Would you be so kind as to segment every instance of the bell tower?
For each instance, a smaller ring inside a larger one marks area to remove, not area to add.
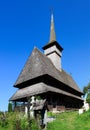
[[[56,35],[54,25],[54,18],[52,13],[51,15],[51,19],[50,34],[50,39],[48,44],[47,44],[43,47],[44,53],[48,58],[50,58],[53,63],[57,69],[61,71],[62,69],[61,65],[61,61],[62,53],[63,49],[56,40]]]

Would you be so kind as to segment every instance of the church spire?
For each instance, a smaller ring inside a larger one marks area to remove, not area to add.
[[[56,40],[55,31],[54,27],[54,23],[53,12],[51,15],[51,23],[50,34],[50,38],[49,43],[48,43],[43,47],[44,53],[52,62],[55,66],[57,69],[61,71],[62,69],[61,64],[61,60],[63,48],[60,46]]]
[[[50,34],[50,41],[48,42],[56,41],[56,38],[54,25],[54,21],[53,12],[51,15],[51,21]]]

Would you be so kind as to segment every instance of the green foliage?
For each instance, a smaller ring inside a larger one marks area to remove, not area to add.
[[[32,119],[32,130],[41,130],[40,125],[39,127],[38,121],[37,121],[34,119]]]
[[[39,130],[39,128],[38,124],[36,120],[32,118],[28,119],[29,118],[23,115],[25,114],[21,113],[22,114],[18,113],[17,117],[16,115],[16,121],[14,118],[14,122],[13,127],[16,128],[12,130]]]
[[[23,113],[15,112],[5,113],[5,114],[2,112],[0,112],[0,130],[40,130],[39,126],[36,120],[35,119],[31,119],[31,127],[29,127],[29,122],[27,117],[25,117]]]
[[[90,82],[88,85],[83,88],[83,93],[86,94],[87,92],[87,98],[86,99],[87,103],[90,103]]]
[[[12,112],[12,103],[9,102],[8,105],[8,112]]]
[[[56,114],[50,111],[46,114],[50,117],[56,117]]]
[[[88,93],[88,91],[90,88],[90,83],[88,83],[87,86],[83,87],[83,92],[84,94]]]
[[[90,88],[90,83],[88,83],[88,88]]]
[[[53,114],[56,118],[57,119],[52,122],[47,124],[47,129],[45,130],[90,130],[90,110],[86,112],[80,115],[79,116],[78,111],[72,112],[66,112],[58,114],[54,114],[50,112],[49,113],[48,115],[50,116],[50,115],[52,116]],[[0,130],[37,130],[41,130],[38,125],[37,121],[35,119],[31,119],[32,123],[31,125],[31,129],[29,127],[28,122],[28,118],[24,117],[25,116],[21,113],[22,114],[18,113],[14,113],[13,112],[9,113],[5,113],[4,118],[5,116],[5,120],[3,125],[1,119],[0,122]],[[0,113],[0,120],[1,118],[4,113]]]
[[[14,120],[13,123],[13,130],[22,130],[21,127],[21,120],[18,118]]]
[[[86,94],[88,91],[88,87],[86,85],[83,89],[83,93]]]
[[[27,130],[28,128],[28,122],[27,117],[26,119],[25,117],[21,119],[21,129],[23,130]]]
[[[8,119],[7,114],[2,112],[1,114],[0,112],[0,125],[3,129],[4,128],[8,127]]]
[[[40,100],[43,99],[39,96],[35,96],[36,99]]]
[[[90,94],[89,92],[86,100],[88,103],[90,103]]]

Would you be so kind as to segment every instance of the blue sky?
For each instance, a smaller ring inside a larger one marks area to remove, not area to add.
[[[49,42],[50,24],[50,9],[53,8],[56,36],[57,40],[64,49],[62,59],[62,65],[63,69],[67,71],[70,75],[71,74],[74,79],[82,91],[83,86],[87,85],[90,81],[90,0],[35,0],[2,0],[4,1],[0,1],[0,74],[0,89],[1,87],[0,96],[0,110],[4,111],[7,110],[7,106],[8,102],[9,99],[16,90],[13,86],[28,57],[35,46],[41,50],[44,45]]]

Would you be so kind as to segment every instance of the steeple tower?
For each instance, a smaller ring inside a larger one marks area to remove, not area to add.
[[[55,33],[54,22],[53,14],[51,14],[51,22],[50,35],[50,42],[55,41],[56,41],[56,37]]]
[[[44,53],[48,58],[50,58],[53,63],[57,69],[61,71],[62,70],[61,65],[61,60],[63,48],[60,46],[56,40],[55,30],[54,25],[54,18],[52,13],[51,16],[51,20],[50,33],[50,39],[48,44],[47,44],[43,47]]]

